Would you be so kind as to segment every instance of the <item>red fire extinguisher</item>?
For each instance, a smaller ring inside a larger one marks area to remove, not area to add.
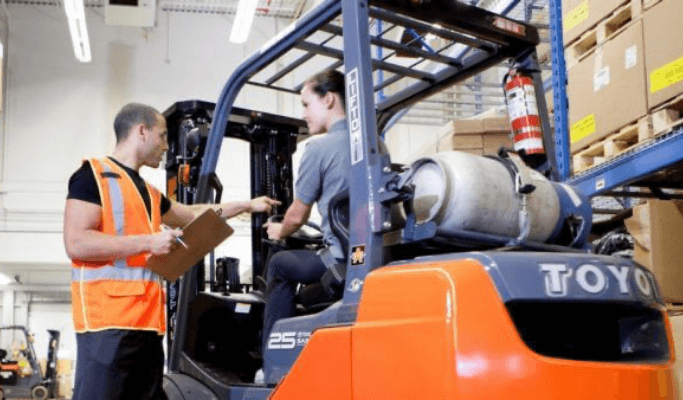
[[[504,93],[513,134],[514,148],[529,164],[535,164],[545,158],[545,153],[542,128],[537,103],[532,75],[516,69],[511,69],[504,78]]]

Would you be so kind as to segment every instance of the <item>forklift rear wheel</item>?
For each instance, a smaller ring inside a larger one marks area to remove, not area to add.
[[[48,391],[46,387],[42,386],[34,386],[31,392],[31,395],[33,399],[38,399],[43,400],[47,399],[48,395]]]

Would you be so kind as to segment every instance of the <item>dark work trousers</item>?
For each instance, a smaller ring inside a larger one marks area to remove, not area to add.
[[[301,250],[279,251],[269,260],[267,274],[266,308],[264,313],[263,348],[264,354],[267,345],[269,336],[275,322],[281,319],[295,316],[295,296],[298,283],[308,284],[318,282],[327,269],[322,260],[315,251]]]
[[[112,329],[98,332],[77,333],[77,361],[74,392],[72,400],[168,400],[162,389],[164,358],[162,338],[157,332],[130,330],[117,330]]]

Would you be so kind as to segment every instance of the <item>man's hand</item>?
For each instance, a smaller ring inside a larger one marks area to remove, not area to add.
[[[266,228],[267,228],[267,232],[269,239],[275,240],[279,240],[282,239],[282,223],[268,222],[262,226]]]
[[[260,212],[270,212],[273,206],[281,205],[281,202],[270,198],[266,196],[262,196],[251,200],[249,204],[249,212],[253,213]]]
[[[168,254],[174,247],[179,245],[176,238],[181,237],[183,233],[181,230],[169,229],[157,234],[150,236],[150,241],[149,248],[150,253],[157,255],[161,255]]]

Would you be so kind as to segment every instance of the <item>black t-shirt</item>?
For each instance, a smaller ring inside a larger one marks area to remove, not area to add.
[[[67,199],[75,199],[89,202],[101,206],[101,199],[97,183],[95,179],[94,173],[89,163],[84,163],[69,179]],[[138,172],[124,165],[112,158],[108,157],[125,171],[130,177],[136,186],[144,201],[148,214],[151,219],[151,199],[145,182]],[[162,193],[160,205],[161,215],[163,215],[171,208],[171,201]]]

